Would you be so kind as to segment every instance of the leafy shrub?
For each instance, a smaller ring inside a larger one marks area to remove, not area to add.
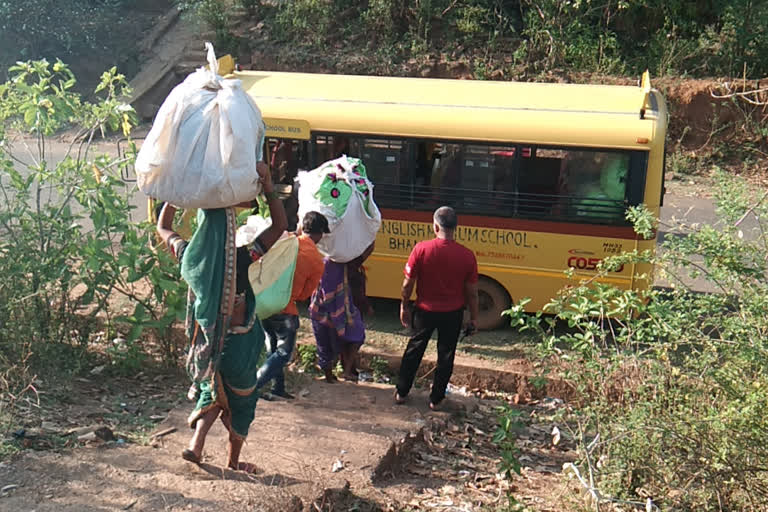
[[[255,14],[258,9],[261,5],[261,0],[238,0],[238,4],[243,8],[247,10],[251,15]]]
[[[516,446],[517,434],[524,426],[522,419],[523,414],[520,410],[512,408],[509,404],[504,403],[497,408],[498,422],[498,426],[493,436],[493,443],[499,447],[501,456],[499,466],[499,472],[507,478],[511,478],[513,473],[519,475],[521,474],[521,465],[519,459],[519,451]]]
[[[764,28],[768,15],[768,5],[748,0],[734,0],[714,3],[656,0],[614,0],[599,3],[593,0],[566,2],[555,0],[530,1],[522,0],[521,5],[525,13],[524,32],[529,62],[541,63],[546,60],[547,67],[573,66],[586,71],[621,72],[624,68],[636,75],[648,68],[658,75],[686,72],[701,75],[719,74],[728,76],[739,75],[745,65],[753,73],[760,75],[768,71],[768,31]]]
[[[383,381],[385,377],[389,377],[390,370],[389,369],[389,364],[387,360],[378,356],[373,356],[370,362],[370,368],[372,373],[373,381],[378,382]]]
[[[583,473],[594,475],[595,486],[604,494],[643,504],[648,498],[666,510],[760,510],[768,492],[768,470],[762,462],[768,457],[766,445],[768,404],[768,298],[765,219],[768,214],[767,192],[751,190],[735,179],[721,176],[716,201],[720,222],[715,226],[679,226],[683,236],[668,237],[657,255],[628,253],[606,261],[602,270],[606,273],[613,264],[651,262],[675,287],[642,291],[619,290],[610,286],[584,282],[565,290],[545,308],[555,316],[525,316],[518,306],[508,312],[515,325],[536,331],[556,355],[565,347],[579,354],[578,362],[569,361],[566,376],[577,389],[579,406],[571,418],[579,427]],[[653,236],[654,219],[641,209],[630,212],[638,231]],[[692,278],[708,282],[714,293],[695,293],[686,286]],[[747,221],[756,227],[745,233]]]
[[[403,16],[405,7],[402,1],[395,0],[369,0],[367,9],[361,11],[361,20],[369,33],[373,40],[396,41],[401,34],[401,31],[407,26],[403,24]]]
[[[124,77],[113,68],[103,74],[94,101],[84,101],[73,89],[77,80],[66,65],[43,60],[20,63],[11,68],[12,80],[0,85],[0,237],[0,271],[5,277],[0,283],[0,369],[12,377],[1,380],[0,394],[16,386],[25,387],[36,371],[55,369],[57,373],[75,373],[80,369],[77,360],[60,358],[64,353],[84,355],[95,329],[105,322],[107,333],[122,331],[126,345],[125,356],[112,359],[119,366],[129,360],[134,367],[140,364],[141,334],[145,328],[156,329],[161,339],[167,339],[169,326],[182,314],[184,298],[177,267],[168,254],[150,249],[151,230],[131,221],[131,193],[120,179],[121,171],[133,158],[94,154],[92,141],[100,135],[119,130],[127,135],[137,118],[125,99],[130,92]],[[73,140],[64,155],[53,152],[49,138],[63,127],[72,130]]]
[[[319,49],[328,44],[336,43],[345,38],[377,46],[384,42],[402,48],[429,48],[435,41],[432,34],[437,34],[440,42],[459,43],[478,38],[484,41],[493,40],[504,32],[507,36],[517,15],[514,7],[498,0],[472,0],[465,2],[453,2],[446,0],[421,0],[417,2],[406,2],[402,0],[372,0],[366,3],[352,2],[348,0],[297,0],[281,3],[275,18],[277,36],[298,43],[304,43]]]
[[[315,372],[315,364],[317,357],[317,347],[313,344],[302,345],[297,345],[297,351],[299,363],[299,367],[306,372]]]
[[[213,43],[219,55],[238,52],[241,42],[239,38],[232,31],[233,26],[232,13],[233,3],[229,0],[178,0],[177,4],[181,10],[193,13],[199,19],[209,27],[213,32],[215,37]],[[244,6],[250,6],[251,2],[244,2]]]
[[[372,0],[363,3],[346,0],[295,0],[279,3],[277,9],[263,11],[276,38],[320,51],[344,42],[355,52],[368,49],[405,58],[426,54],[465,50],[493,58],[495,67],[499,67],[511,53],[521,72],[537,73],[557,69],[638,75],[647,68],[657,75],[672,73],[741,76],[745,68],[750,75],[768,74],[768,4],[751,0],[732,0],[714,3],[656,0],[575,0],[519,0],[512,2],[497,0],[421,0],[415,3],[396,0]]]
[[[333,29],[336,22],[336,11],[334,2],[323,0],[295,0],[295,1],[281,3],[274,19],[277,30],[278,37],[289,39],[305,40],[312,44],[322,45],[327,42],[338,40],[337,35],[344,25],[339,26],[337,31]]]

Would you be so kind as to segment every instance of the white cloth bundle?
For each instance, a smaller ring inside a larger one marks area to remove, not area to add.
[[[296,180],[299,185],[298,194],[300,220],[308,211],[316,211],[324,215],[328,220],[330,233],[323,236],[317,248],[334,262],[345,263],[350,261],[362,254],[375,239],[381,224],[381,214],[373,199],[373,184],[368,178],[362,160],[345,156],[326,162],[312,171],[300,172]]]
[[[180,84],[173,89],[160,108],[151,129],[138,154],[135,166],[139,188],[146,195],[185,208],[221,208],[254,199],[261,190],[256,164],[261,159],[265,128],[259,108],[242,88],[240,80],[224,79],[217,74],[218,64],[211,44],[207,43],[209,69],[201,68],[192,73]]]

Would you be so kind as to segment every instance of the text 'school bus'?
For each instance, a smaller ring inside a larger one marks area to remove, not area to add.
[[[373,297],[399,298],[404,265],[415,243],[432,238],[432,213],[439,205],[452,205],[460,216],[456,239],[476,253],[479,267],[480,328],[492,328],[504,322],[500,313],[522,297],[531,297],[527,310],[538,311],[568,282],[564,271],[571,266],[581,276],[591,275],[600,259],[623,251],[655,249],[655,240],[641,240],[625,217],[627,207],[643,204],[657,216],[663,195],[664,147],[668,115],[663,97],[651,87],[647,72],[638,86],[578,85],[311,74],[233,70],[231,58],[223,58],[221,74],[231,71],[260,107],[267,126],[267,155],[277,182],[290,183],[299,169],[312,169],[324,161],[345,154],[363,159],[375,187],[374,197],[384,216],[374,252],[368,261],[368,294]],[[638,265],[628,265],[602,280],[626,289],[648,286],[647,280],[636,277],[652,269]],[[289,214],[295,214],[295,204],[288,204]]]

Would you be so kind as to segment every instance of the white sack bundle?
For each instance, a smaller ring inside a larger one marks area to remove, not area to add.
[[[324,163],[314,170],[300,172],[296,180],[298,184],[299,218],[301,220],[308,211],[316,211],[324,215],[328,220],[330,233],[323,236],[318,245],[320,251],[335,262],[346,263],[361,255],[375,239],[381,224],[381,214],[373,199],[373,185],[367,176],[366,169],[361,160],[345,156]]]
[[[207,43],[209,69],[200,68],[173,89],[160,108],[152,127],[138,154],[135,165],[139,189],[146,195],[182,208],[221,208],[254,199],[261,190],[256,164],[261,159],[265,128],[259,108],[242,88],[240,80],[224,79],[217,74],[218,66],[212,46]]]

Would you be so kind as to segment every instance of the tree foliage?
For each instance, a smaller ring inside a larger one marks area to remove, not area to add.
[[[62,61],[23,61],[11,68],[12,79],[0,85],[0,269],[0,363],[0,394],[26,384],[32,370],[55,366],[60,373],[77,373],[80,359],[61,359],[63,348],[85,349],[93,339],[94,329],[125,341],[110,352],[116,369],[137,369],[144,356],[139,336],[148,326],[166,334],[168,326],[178,318],[183,306],[177,268],[168,255],[151,249],[151,230],[131,220],[131,193],[121,180],[121,170],[133,160],[131,155],[120,157],[93,153],[94,138],[117,131],[127,135],[137,119],[133,109],[124,102],[129,91],[125,79],[114,67],[103,74],[92,101],[85,101],[73,90],[77,79]],[[73,139],[65,154],[54,153],[49,137],[67,127]]]
[[[675,226],[678,236],[667,237],[657,255],[628,253],[604,261],[601,276],[617,265],[651,261],[673,287],[630,292],[592,280],[577,282],[545,308],[553,316],[524,314],[520,303],[508,312],[514,326],[536,331],[544,344],[567,369],[566,376],[578,393],[578,403],[570,418],[583,455],[579,465],[584,475],[593,475],[594,486],[605,496],[643,503],[649,498],[664,510],[763,510],[768,498],[768,449],[764,441],[768,433],[768,314],[768,225],[768,192],[749,189],[744,183],[722,175],[716,199],[719,220],[716,225]],[[640,231],[652,237],[655,223],[646,210],[630,212]],[[696,293],[686,286],[694,278],[710,284],[713,293]]]
[[[377,50],[404,60],[424,53],[465,52],[493,61],[507,62],[511,55],[514,66],[526,72],[537,73],[557,69],[593,72],[638,74],[648,68],[656,75],[674,74],[740,76],[745,69],[751,76],[768,74],[768,3],[751,0],[736,0],[695,2],[687,0],[420,0],[412,2],[401,0],[370,0],[366,2],[343,0],[289,0],[275,4],[267,2],[248,2],[270,30],[273,37],[297,47],[304,46],[319,51],[342,44],[349,51]],[[187,0],[202,7],[208,18],[211,5],[217,5],[222,9],[233,6],[233,0]]]
[[[768,5],[750,0],[741,0],[693,2],[685,0],[611,0],[607,1],[585,0],[521,0],[521,9],[524,14],[523,41],[519,54],[531,65],[572,66],[580,70],[610,72],[630,72],[637,74],[646,68],[658,75],[671,73],[703,76],[722,75],[727,76],[740,75],[745,67],[750,74],[762,76],[768,71]]]

